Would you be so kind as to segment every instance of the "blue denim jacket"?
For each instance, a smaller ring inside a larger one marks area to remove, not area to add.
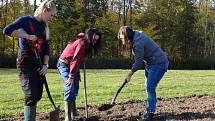
[[[134,29],[133,49],[134,59],[135,61],[133,65],[131,70],[134,72],[143,67],[144,62],[146,66],[154,64],[156,64],[168,62],[168,59],[166,55],[163,51],[153,40],[148,37],[141,31],[135,31]]]

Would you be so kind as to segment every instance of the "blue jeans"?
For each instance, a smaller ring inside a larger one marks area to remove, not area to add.
[[[147,103],[147,111],[151,113],[154,113],[156,110],[156,88],[159,82],[168,68],[168,64],[170,63],[166,62],[164,63],[158,64],[154,64],[146,67],[145,70],[146,86],[146,91],[148,100]]]
[[[80,67],[77,68],[77,71],[74,78],[74,82],[73,84],[69,86],[65,84],[65,81],[69,78],[70,66],[70,65],[63,62],[59,60],[58,59],[57,66],[58,70],[62,79],[63,79],[64,85],[64,101],[74,101],[76,100],[76,96],[78,95],[79,86],[80,76]]]

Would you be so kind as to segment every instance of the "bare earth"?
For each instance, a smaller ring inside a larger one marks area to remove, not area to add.
[[[155,117],[155,121],[215,121],[215,94],[214,96],[204,95],[193,95],[193,96],[167,99],[158,99],[157,102],[157,112]],[[88,109],[89,119],[81,118],[80,121],[84,120],[91,121],[137,121],[141,120],[146,110],[145,109],[145,103],[141,101],[129,101],[124,103],[112,105],[108,104],[99,105],[95,106],[90,106]],[[49,114],[47,113],[38,113],[37,116],[37,120],[40,121],[48,121],[49,119]],[[19,121],[23,120],[23,116],[19,116],[19,117],[4,119],[0,119],[1,120]],[[81,117],[85,117],[85,111],[83,107],[78,108],[78,109],[81,115]],[[60,114],[60,119],[63,121],[64,119],[64,114],[63,110]]]

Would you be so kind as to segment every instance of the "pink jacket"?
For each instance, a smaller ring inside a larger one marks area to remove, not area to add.
[[[60,56],[60,60],[61,58],[65,63],[70,64],[70,76],[74,76],[76,72],[78,66],[81,61],[82,60],[86,57],[86,53],[85,51],[86,47],[85,38],[81,38],[76,40],[75,41],[68,44]]]

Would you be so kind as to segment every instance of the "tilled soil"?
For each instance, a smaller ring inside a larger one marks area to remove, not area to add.
[[[169,99],[166,99],[158,98],[157,103],[157,112],[155,116],[155,120],[153,121],[215,121],[215,94],[214,96],[208,95],[192,95],[194,96],[184,97],[177,97]],[[79,118],[80,121],[84,120],[91,121],[137,121],[142,120],[143,115],[146,111],[145,104],[146,103],[142,101],[133,100],[118,104],[113,105],[107,104],[92,106],[88,107],[88,119],[83,118],[84,116],[85,118],[85,111],[83,107],[78,108],[80,114],[82,118],[80,120]],[[49,119],[49,114],[47,113],[38,113],[37,116],[37,120],[40,121],[48,121]],[[19,117],[4,119],[0,119],[3,120],[10,120],[12,121],[23,120],[23,116],[19,116]],[[64,119],[64,114],[63,110],[60,114],[60,119],[63,121]]]

